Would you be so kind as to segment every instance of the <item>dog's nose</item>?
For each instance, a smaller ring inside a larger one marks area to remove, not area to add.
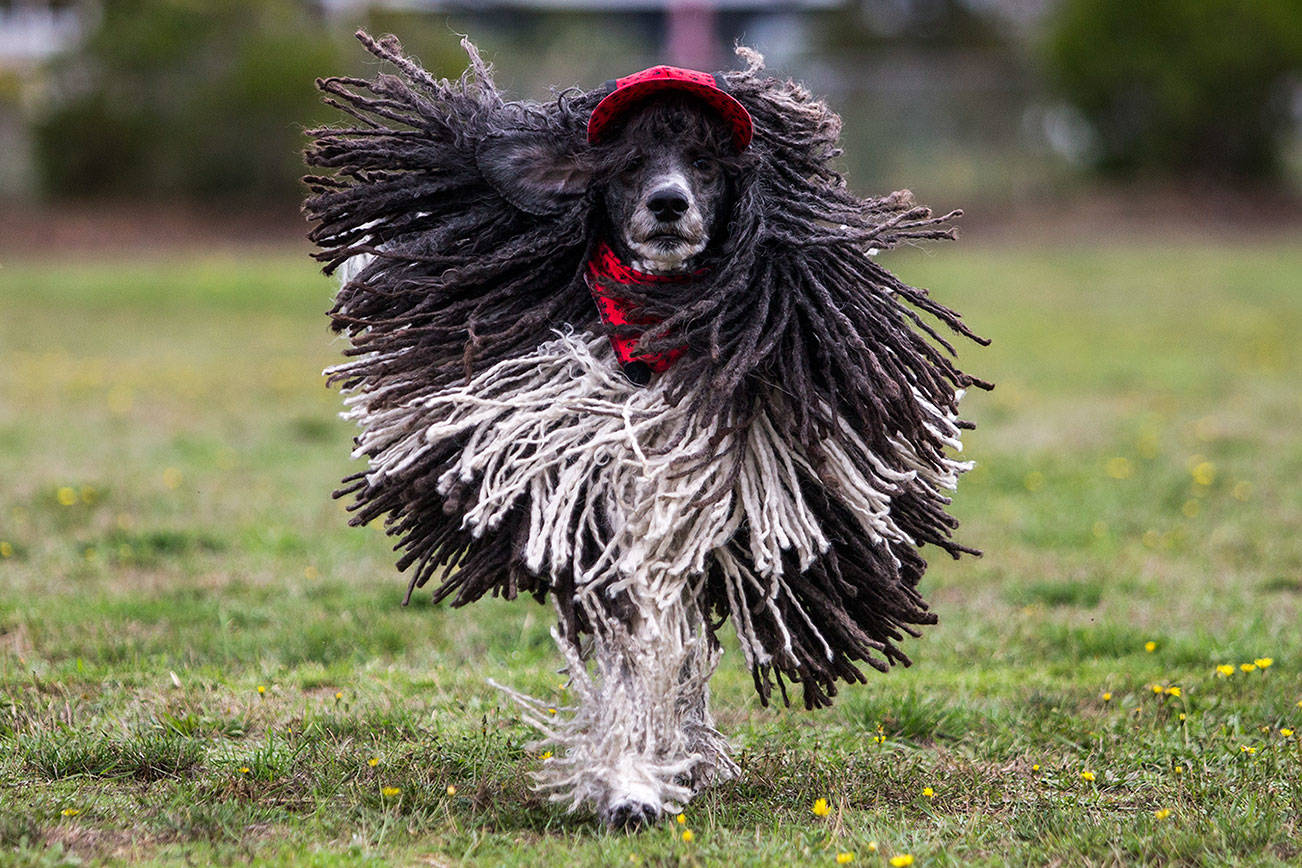
[[[648,197],[646,204],[648,208],[658,220],[669,222],[676,221],[688,208],[688,200],[682,191],[673,187],[667,187],[654,192]]]

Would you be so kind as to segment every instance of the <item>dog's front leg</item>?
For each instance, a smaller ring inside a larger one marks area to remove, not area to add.
[[[600,611],[589,613],[596,628],[592,646],[592,664],[574,682],[582,700],[574,721],[578,727],[568,751],[578,766],[586,766],[593,782],[592,801],[600,817],[612,827],[638,826],[653,823],[664,811],[686,802],[693,793],[687,781],[696,763],[685,718],[700,706],[704,684],[684,681],[682,674],[698,668],[697,657],[702,653],[703,638],[696,628],[699,621],[681,599],[665,605],[632,589],[599,602]]]
[[[664,605],[623,592],[618,599],[591,595],[584,604],[594,634],[584,644],[556,629],[552,633],[564,657],[576,705],[567,709],[552,708],[512,692],[521,702],[527,719],[545,734],[542,742],[554,751],[537,776],[541,788],[552,790],[552,799],[569,802],[571,811],[586,803],[612,828],[650,826],[667,811],[680,809],[703,782],[719,777],[718,770],[731,767],[724,741],[711,727],[706,702],[706,685],[719,656],[707,635],[697,600],[679,597]]]

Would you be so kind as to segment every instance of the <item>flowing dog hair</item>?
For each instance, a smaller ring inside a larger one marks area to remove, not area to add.
[[[459,80],[434,79],[393,39],[357,35],[396,74],[319,80],[328,102],[355,119],[352,125],[311,130],[308,215],[326,272],[349,266],[330,316],[352,359],[328,371],[361,428],[354,453],[369,463],[335,494],[352,498],[355,526],[384,517],[413,590],[435,579],[434,599],[462,606],[485,596],[550,598],[558,616],[556,636],[578,703],[562,714],[521,696],[525,715],[558,749],[540,780],[573,806],[591,799],[611,823],[645,818],[736,770],[706,708],[706,684],[719,655],[716,632],[730,619],[762,702],[798,682],[806,708],[829,706],[840,682],[864,682],[863,669],[911,663],[898,643],[936,620],[915,588],[926,566],[920,547],[977,554],[954,540],[946,493],[968,466],[949,456],[959,445],[958,400],[966,388],[992,386],[956,368],[953,348],[932,323],[984,345],[954,312],[877,265],[873,254],[906,242],[954,237],[955,211],[935,217],[906,191],[866,200],[852,194],[835,168],[841,120],[799,84],[767,76],[758,53],[737,49],[745,68],[724,74],[727,86],[754,119],[754,141],[738,158],[723,237],[684,281],[620,289],[657,327],[640,337],[643,352],[688,347],[680,361],[645,389],[618,373],[584,270],[606,231],[601,172],[621,155],[585,139],[585,124],[604,91],[567,90],[546,104],[505,101],[471,43],[468,68]],[[525,133],[541,148],[596,168],[578,191],[561,185],[546,206],[512,202],[482,169],[480,155],[496,141]]]

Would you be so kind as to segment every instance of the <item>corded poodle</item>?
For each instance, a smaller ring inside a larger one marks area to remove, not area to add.
[[[839,682],[864,681],[863,669],[910,663],[896,643],[936,619],[917,592],[924,543],[959,556],[946,496],[961,472],[957,403],[965,387],[990,385],[955,368],[952,348],[922,316],[981,343],[956,314],[877,265],[875,252],[914,240],[952,237],[951,214],[935,217],[904,192],[864,201],[850,193],[835,168],[840,119],[798,84],[766,76],[759,55],[741,48],[745,69],[715,75],[661,66],[544,104],[503,100],[475,49],[460,81],[435,80],[393,40],[359,39],[398,74],[321,80],[328,101],[356,119],[350,127],[312,130],[309,215],[325,269],[343,274],[331,321],[349,339],[351,360],[328,371],[359,427],[355,453],[368,467],[344,481],[356,525],[384,516],[414,590],[435,579],[434,598],[460,606],[489,594],[550,599],[559,620],[553,631],[577,703],[560,713],[510,690],[553,751],[537,780],[572,809],[589,803],[611,827],[646,825],[705,786],[738,773],[709,712],[707,685],[721,654],[716,632],[730,619],[762,702],[795,681],[808,708],[829,705]]]

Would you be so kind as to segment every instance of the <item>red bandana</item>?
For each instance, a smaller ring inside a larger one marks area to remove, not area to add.
[[[611,284],[628,285],[640,285],[683,282],[686,277],[647,274],[623,264],[607,243],[602,242],[588,264],[588,283],[603,322],[609,326],[655,326],[660,320],[634,314],[632,302],[609,294]],[[636,384],[645,385],[650,379],[651,373],[664,373],[685,351],[685,346],[655,353],[635,354],[633,350],[643,332],[610,335],[611,344],[626,375]]]

